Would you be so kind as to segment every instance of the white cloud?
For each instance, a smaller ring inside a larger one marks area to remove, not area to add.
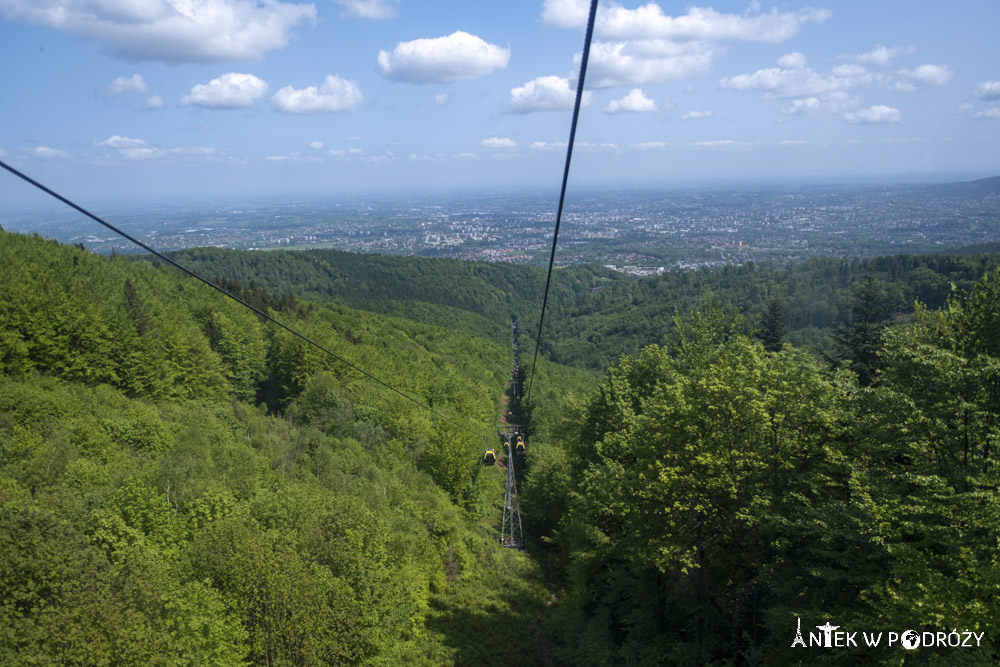
[[[707,73],[718,50],[717,46],[711,43],[694,41],[680,43],[667,40],[639,40],[622,42],[596,42],[592,45],[588,67],[590,71],[589,84],[596,88],[601,88],[627,85],[631,86],[665,82]],[[579,66],[580,53],[573,58]]]
[[[863,77],[868,74],[868,70],[863,66],[855,64],[845,64],[836,66],[831,69],[831,74],[835,77],[842,78]]]
[[[67,151],[53,148],[42,145],[27,150],[32,156],[45,159],[67,159],[73,156]]]
[[[210,108],[239,108],[252,106],[265,95],[268,89],[268,84],[259,78],[251,74],[237,73],[230,72],[212,80],[207,84],[199,84],[191,88],[189,94],[182,97],[181,105],[195,105]]]
[[[783,55],[777,61],[780,67],[792,69],[800,69],[805,67],[806,59],[804,54],[800,52],[794,52]]]
[[[159,109],[164,107],[165,103],[163,99],[158,95],[154,95],[146,98],[145,104],[146,108],[151,109]]]
[[[899,122],[901,118],[899,109],[883,105],[878,105],[865,109],[861,109],[855,112],[844,113],[844,117],[848,122],[858,124],[878,124]]]
[[[377,57],[377,69],[382,75],[395,80],[423,83],[428,82],[445,83],[476,78],[507,66],[510,55],[510,50],[486,42],[477,36],[461,31],[456,31],[449,36],[398,43],[392,52],[380,50]]]
[[[155,160],[174,156],[184,158],[198,158],[210,160],[217,160],[224,155],[214,148],[198,146],[182,147],[167,149],[146,145],[145,141],[114,135],[105,141],[94,143],[98,146],[114,148],[119,157],[126,160]]]
[[[949,67],[945,65],[926,64],[917,67],[911,70],[901,70],[899,74],[917,83],[929,86],[943,86],[953,77],[954,71]]]
[[[542,22],[549,26],[561,28],[580,28],[585,26],[589,15],[587,2],[583,0],[544,0],[542,7]]]
[[[6,150],[2,149],[0,149],[0,158],[3,158],[7,156],[7,154]]]
[[[287,163],[311,163],[322,162],[322,158],[312,155],[304,155],[299,152],[294,152],[287,155],[273,155],[265,156],[265,160],[272,162]]]
[[[1000,99],[1000,81],[987,81],[978,83],[977,91],[976,93],[979,98],[985,100],[991,100]]]
[[[607,113],[640,112],[645,112],[656,111],[656,104],[652,99],[645,97],[641,89],[636,88],[631,90],[627,95],[619,100],[612,100],[605,111]]]
[[[364,152],[360,149],[351,147],[348,152],[351,155],[360,155]]]
[[[324,148],[324,144],[321,142],[317,141],[313,141],[308,144],[310,148],[318,150],[322,150]]]
[[[524,113],[542,110],[555,110],[572,109],[575,101],[576,91],[570,88],[569,79],[556,76],[539,77],[511,90],[511,103],[513,112]],[[591,94],[588,90],[583,93],[582,105],[586,106],[590,104]]]
[[[862,68],[855,70],[839,70],[840,74],[833,73],[828,75],[818,73],[809,68],[793,69],[769,68],[758,70],[752,74],[742,74],[720,80],[720,87],[741,91],[758,92],[774,98],[801,98],[826,94],[836,91],[842,91],[872,81],[873,77]]]
[[[712,111],[692,111],[685,113],[681,116],[682,120],[694,120],[710,118],[714,115]]]
[[[674,17],[666,15],[658,3],[652,2],[630,10],[614,2],[599,7],[595,24],[595,33],[603,38],[631,40],[656,38],[734,41],[781,42],[793,37],[805,23],[826,21],[833,14],[826,9],[805,9],[793,12],[778,12],[776,8],[767,13],[749,12],[742,14],[720,13],[711,8],[690,7],[685,15]],[[586,24],[589,3],[585,0],[544,0],[542,8],[542,20],[547,26],[582,29]]]
[[[972,115],[974,118],[981,119],[1000,119],[1000,107],[990,107],[978,112]]]
[[[435,102],[440,105],[446,104],[448,97],[448,93],[435,93]]]
[[[647,150],[662,149],[666,147],[666,143],[661,141],[650,141],[634,144],[633,147],[640,150]]]
[[[272,0],[160,0],[0,0],[0,13],[9,20],[40,25],[98,40],[107,46],[114,55],[131,60],[150,60],[176,63],[258,60],[267,52],[284,47],[292,37],[291,31],[303,21],[316,21],[316,5]]]
[[[874,50],[863,54],[845,55],[840,57],[870,64],[883,68],[890,66],[895,59],[902,55],[910,55],[916,51],[914,46],[888,48],[883,45],[877,45]]]
[[[398,13],[396,7],[399,3],[399,0],[333,0],[342,7],[341,16],[371,19],[385,19],[395,17]]]
[[[159,159],[165,156],[166,152],[158,148],[141,146],[143,147],[129,147],[123,148],[118,151],[119,156],[131,160],[138,160]]]
[[[518,146],[517,142],[507,137],[501,138],[494,136],[482,140],[481,145],[484,147],[496,149],[501,148],[514,148]]]
[[[297,89],[287,86],[277,91],[272,98],[274,105],[281,110],[290,113],[305,113],[347,111],[355,110],[362,103],[364,98],[356,82],[343,79],[336,75],[327,75],[324,82],[319,88],[312,86],[302,89]]]
[[[100,147],[105,147],[119,149],[145,146],[146,142],[140,139],[130,138],[117,135],[113,135],[102,141],[95,141],[93,145]]]
[[[112,95],[120,95],[126,92],[146,93],[148,89],[148,85],[140,74],[134,74],[130,77],[116,77],[107,87],[107,92]]]
[[[562,150],[567,148],[567,142],[552,142],[536,141],[531,144],[530,148],[533,150],[545,151]],[[581,145],[585,142],[578,142],[577,145]]]
[[[702,141],[694,142],[690,145],[696,147],[717,148],[733,147],[737,145],[737,142],[732,140],[715,140],[711,141]]]
[[[782,140],[778,142],[778,145],[784,147],[788,147],[810,145],[811,143],[810,141],[802,140]]]

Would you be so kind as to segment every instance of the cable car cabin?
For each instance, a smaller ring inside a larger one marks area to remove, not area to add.
[[[483,463],[486,465],[492,465],[496,462],[496,457],[495,452],[493,448],[488,448],[485,453],[483,459]]]
[[[525,452],[525,446],[522,437],[518,435],[515,446],[515,453],[522,454]]]

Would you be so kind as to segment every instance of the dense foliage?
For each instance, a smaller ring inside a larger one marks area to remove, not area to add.
[[[291,336],[262,326],[254,316],[165,266],[104,257],[38,239],[0,233],[0,664],[438,664],[504,656],[506,649],[482,645],[481,638],[495,617],[526,636],[546,594],[537,571],[521,553],[502,549],[495,538],[504,473],[479,466],[481,436],[429,415]],[[501,345],[417,323],[315,303],[300,306],[275,298],[276,314],[333,350],[457,420],[493,423],[511,354]]]
[[[563,662],[574,664],[786,664],[794,660],[890,664],[909,663],[996,664],[1000,606],[996,593],[1000,575],[1000,466],[1000,274],[999,270],[966,294],[957,294],[938,312],[918,307],[911,325],[887,330],[876,351],[880,363],[867,388],[850,369],[833,370],[790,344],[772,353],[743,333],[742,323],[711,307],[674,322],[668,345],[646,347],[638,357],[624,357],[610,369],[595,392],[569,412],[555,446],[534,445],[524,494],[526,511],[551,546],[554,569],[563,572],[560,610],[550,627],[563,638]],[[798,617],[807,631],[829,620],[854,631],[977,631],[987,638],[980,648],[921,650],[855,648],[846,654],[789,652]]]
[[[813,261],[787,268],[733,267],[636,280],[588,267],[557,271],[540,363],[530,381],[531,334],[543,277],[533,269],[338,253],[188,251],[179,255],[244,298],[446,416],[440,419],[157,261],[97,257],[81,249],[0,232],[0,661],[4,664],[681,664],[780,664],[810,662],[996,664],[1000,613],[1000,500],[997,462],[1000,432],[1000,276],[995,255],[929,256]],[[509,400],[510,420],[528,429],[528,455],[517,464],[530,557],[497,544],[504,471],[479,464],[512,365],[510,317],[521,323],[519,397],[533,383],[528,400]],[[828,620],[854,630],[983,631],[983,645],[972,649],[857,648],[838,653],[789,653],[797,618],[807,631]]]
[[[595,266],[568,266],[554,272],[542,345],[543,356],[560,364],[602,371],[624,354],[636,355],[646,343],[663,343],[674,314],[698,307],[708,294],[726,313],[743,313],[746,331],[766,328],[768,311],[780,306],[784,316],[784,339],[830,359],[839,358],[838,329],[849,319],[857,288],[870,276],[886,302],[888,317],[908,317],[915,299],[934,309],[943,306],[953,286],[966,290],[986,272],[1000,265],[997,254],[901,255],[858,259],[820,258],[785,267],[748,265],[668,273],[640,279]],[[545,277],[543,269],[511,265],[494,265],[453,260],[355,254],[329,250],[287,251],[252,253],[211,249],[195,249],[178,252],[175,257],[217,280],[255,281],[276,295],[288,292],[311,299],[333,299],[357,308],[395,314],[508,343],[510,317],[516,317],[524,324],[525,350],[534,336]]]

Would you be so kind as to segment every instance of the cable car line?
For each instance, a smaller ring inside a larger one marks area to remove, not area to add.
[[[597,8],[598,0],[591,0],[584,47],[581,60],[581,66],[571,125],[563,176],[551,250],[540,318],[538,332],[535,343],[535,350],[528,390],[525,396],[527,401],[530,396],[542,334],[542,329],[552,273],[568,178],[577,125],[584,89],[584,85]]]
[[[459,422],[439,412],[415,398],[379,378],[261,310],[148,245],[28,176],[0,159],[0,166],[26,182],[97,222],[108,229],[138,246],[155,256],[249,309],[266,320],[306,342],[371,380],[460,429],[466,430],[475,423],[466,419],[468,424],[464,426]],[[477,434],[482,432],[477,429]]]

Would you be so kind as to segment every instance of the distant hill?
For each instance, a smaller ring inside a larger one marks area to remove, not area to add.
[[[854,287],[865,275],[875,275],[894,313],[910,313],[915,299],[933,308],[942,306],[954,285],[964,290],[1000,261],[987,247],[951,254],[901,255],[857,259],[817,258],[787,267],[751,264],[678,272],[640,279],[592,265],[562,268],[554,273],[542,345],[542,355],[557,363],[588,369],[603,369],[624,354],[636,354],[645,345],[661,342],[675,314],[696,307],[708,297],[727,311],[744,313],[750,328],[758,323],[769,300],[779,297],[787,308],[787,340],[831,358],[836,355],[834,332],[845,321]],[[254,283],[279,294],[287,291],[309,299],[334,299],[351,307],[400,316],[509,344],[511,318],[517,318],[526,337],[523,348],[532,353],[545,277],[544,269],[508,264],[491,264],[458,260],[359,254],[332,250],[253,252],[193,248],[173,254],[179,261],[214,279]]]
[[[951,194],[980,195],[1000,194],[1000,175],[983,179],[938,185],[932,187],[941,189],[944,192]]]

